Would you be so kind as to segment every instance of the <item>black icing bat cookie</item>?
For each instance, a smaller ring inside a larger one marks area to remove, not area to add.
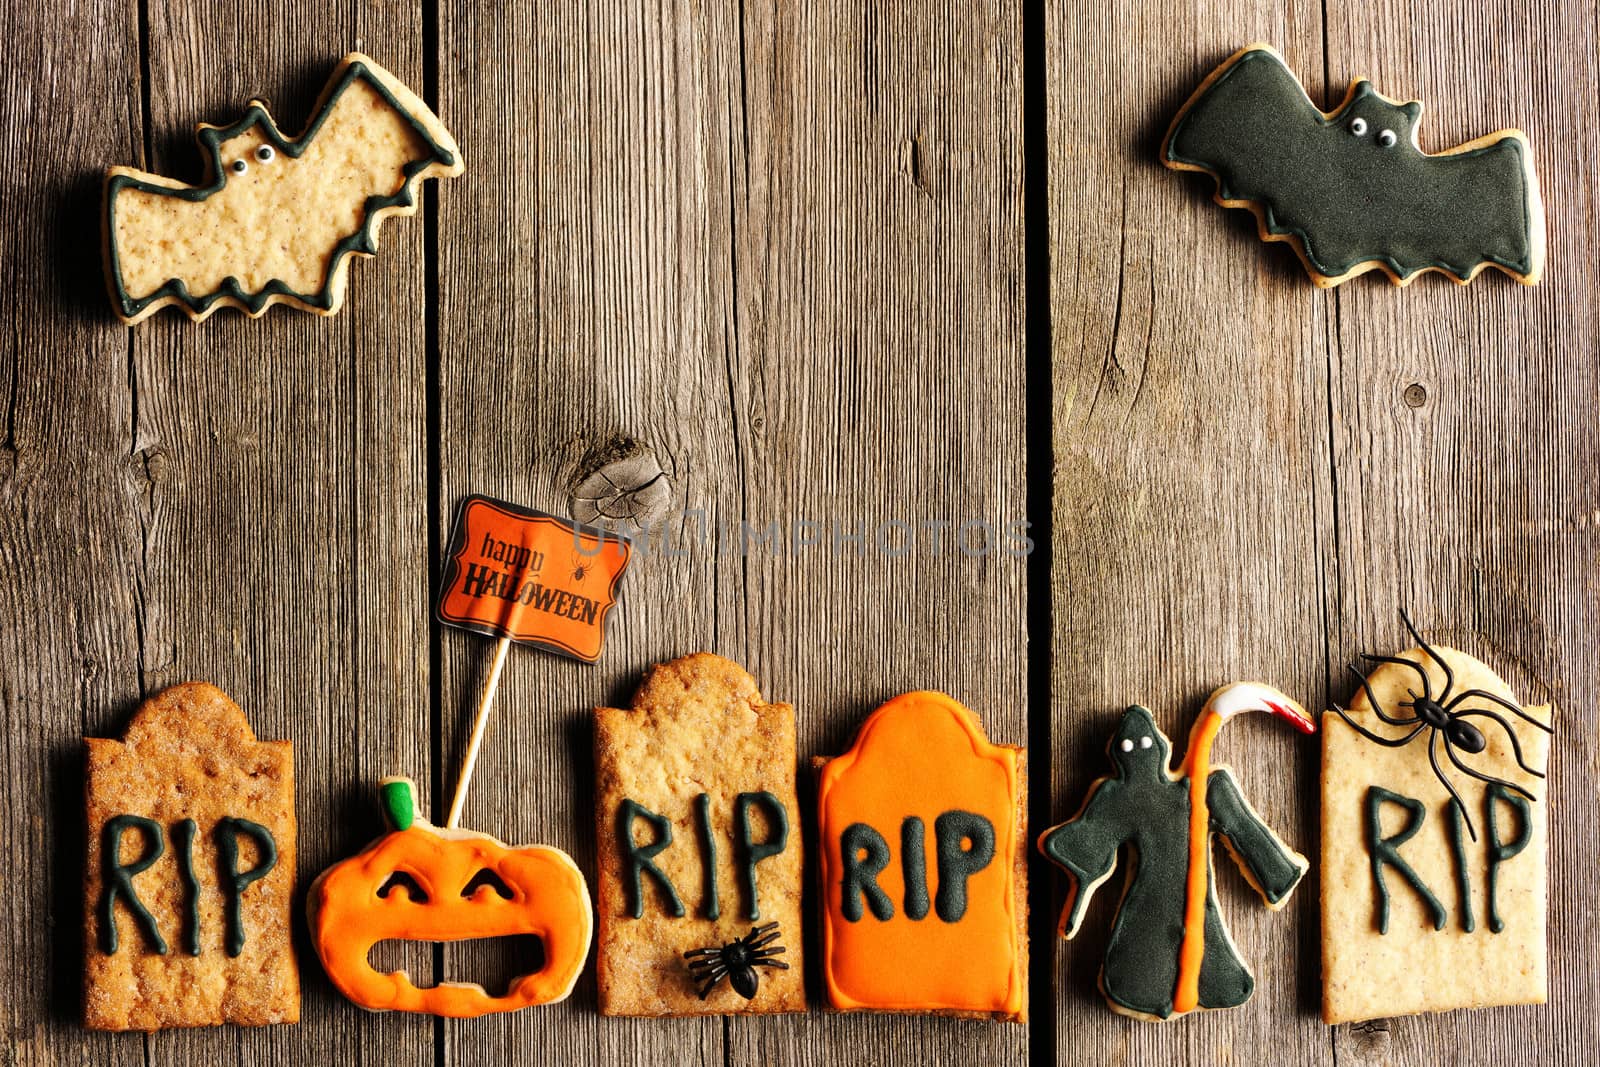
[[[1262,240],[1291,242],[1317,286],[1329,287],[1376,268],[1402,287],[1424,272],[1437,271],[1464,285],[1490,266],[1530,286],[1540,280],[1544,257],[1543,211],[1527,139],[1519,130],[1501,130],[1433,156],[1420,151],[1416,139],[1421,103],[1393,101],[1377,93],[1366,79],[1354,81],[1340,105],[1326,114],[1315,106],[1277,52],[1265,44],[1251,44],[1230,57],[1199,86],[1173,120],[1161,149],[1162,161],[1171,168],[1212,174],[1218,203],[1254,212]]]
[[[364,55],[351,52],[332,75],[305,133],[293,140],[281,133],[261,101],[252,100],[243,119],[227,127],[201,125],[198,134],[208,174],[198,187],[128,167],[110,167],[105,182],[103,225],[108,284],[115,314],[130,326],[168,305],[176,305],[198,322],[222,307],[240,308],[254,318],[279,301],[321,315],[335,314],[343,302],[350,258],[375,254],[382,219],[416,212],[416,187],[424,178],[456,176],[463,168],[459,149],[435,114],[396,77]]]

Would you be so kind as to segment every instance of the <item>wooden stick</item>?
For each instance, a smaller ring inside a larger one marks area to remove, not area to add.
[[[491,669],[480,699],[473,728],[446,824],[447,828],[453,829],[458,826],[496,692],[511,642],[511,637],[501,637],[497,643]]]

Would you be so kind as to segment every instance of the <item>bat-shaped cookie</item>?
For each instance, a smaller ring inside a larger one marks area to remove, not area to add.
[[[1160,151],[1166,166],[1213,175],[1218,203],[1254,212],[1262,240],[1291,242],[1317,286],[1329,287],[1376,268],[1402,287],[1424,272],[1437,271],[1464,285],[1491,265],[1530,286],[1540,279],[1544,257],[1543,211],[1528,143],[1520,130],[1501,130],[1433,156],[1420,151],[1416,137],[1422,104],[1389,100],[1364,80],[1354,81],[1339,106],[1326,114],[1316,107],[1275,50],[1255,43],[1232,55],[1199,86],[1173,120]]]
[[[462,173],[460,149],[432,111],[392,74],[359,52],[345,57],[322,94],[308,128],[297,140],[281,134],[261,100],[252,100],[244,118],[229,127],[202,124],[197,131],[208,173],[199,187],[119,165],[108,170],[104,192],[104,248],[110,293],[116,315],[130,325],[171,304],[199,322],[221,307],[236,307],[256,318],[277,302],[323,315],[335,314],[343,303],[350,256],[375,254],[382,219],[416,212],[416,185],[425,178]]]

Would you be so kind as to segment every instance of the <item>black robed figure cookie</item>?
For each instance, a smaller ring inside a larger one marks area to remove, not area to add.
[[[1252,997],[1255,982],[1223,923],[1211,870],[1211,838],[1218,836],[1270,908],[1282,906],[1307,870],[1307,861],[1278,838],[1243,797],[1236,779],[1227,767],[1210,767],[1208,732],[1198,728],[1185,762],[1177,772],[1170,770],[1171,746],[1146,707],[1129,706],[1108,745],[1114,773],[1097,781],[1076,817],[1045,832],[1038,843],[1043,854],[1072,875],[1072,889],[1061,922],[1062,937],[1074,937],[1094,893],[1115,872],[1123,846],[1129,846],[1131,859],[1098,984],[1113,1011],[1142,1019],[1163,1020],[1194,1010],[1236,1007]],[[1194,915],[1204,934],[1192,1004],[1183,1001],[1181,970],[1186,928],[1186,892],[1194,865],[1203,864],[1206,875],[1202,910]],[[1198,776],[1205,780],[1205,824],[1196,842],[1192,814],[1193,781]]]
[[[1531,286],[1541,278],[1544,255],[1543,211],[1527,139],[1519,130],[1501,130],[1433,156],[1421,151],[1416,140],[1422,104],[1388,100],[1363,79],[1354,81],[1340,105],[1326,114],[1316,107],[1274,49],[1254,43],[1234,54],[1203,82],[1174,119],[1161,149],[1163,163],[1174,169],[1206,172],[1217,180],[1216,200],[1225,206],[1247,208],[1256,215],[1262,240],[1292,242],[1316,285],[1330,287],[1372,269],[1382,269],[1396,285],[1405,285],[1421,273],[1439,271],[1462,285],[1492,266]]]

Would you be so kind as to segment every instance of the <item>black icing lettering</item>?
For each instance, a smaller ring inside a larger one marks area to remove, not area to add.
[[[775,795],[766,791],[739,793],[735,803],[734,831],[743,856],[743,873],[748,904],[746,917],[753,922],[760,918],[757,889],[756,864],[784,851],[788,837],[788,822],[786,808]],[[753,840],[749,814],[751,808],[759,804],[767,813],[770,835],[766,842],[757,842]]]
[[[857,922],[864,916],[863,901],[879,921],[888,921],[894,914],[893,904],[877,882],[877,878],[890,861],[889,847],[881,834],[869,825],[857,822],[845,828],[840,837],[842,877],[842,895],[841,912],[846,921]]]
[[[703,791],[696,798],[695,807],[700,837],[704,888],[703,892],[704,906],[704,918],[715,921],[720,915],[720,909],[716,876],[716,845],[710,815],[709,795]]]
[[[108,955],[116,954],[119,944],[115,907],[118,896],[124,897],[128,907],[157,954],[165,955],[168,949],[154,918],[139,897],[132,883],[133,877],[151,867],[165,852],[165,841],[161,825],[146,817],[125,814],[113,817],[103,825],[101,847],[102,889],[99,910],[102,950]],[[123,833],[132,827],[143,831],[149,843],[145,855],[124,866],[120,861],[120,847]]]
[[[1532,827],[1531,811],[1527,800],[1497,782],[1486,787],[1485,794],[1488,863],[1486,877],[1487,915],[1489,930],[1494,933],[1502,932],[1505,925],[1497,910],[1496,893],[1498,870],[1500,865],[1523,851],[1531,843]],[[1503,801],[1517,811],[1519,818],[1519,833],[1510,842],[1501,839],[1496,801]]]
[[[1447,921],[1444,907],[1413,869],[1399,854],[1399,846],[1410,840],[1420,829],[1427,813],[1421,802],[1377,786],[1371,786],[1366,794],[1365,807],[1366,843],[1369,853],[1377,900],[1379,934],[1387,934],[1390,914],[1389,895],[1383,872],[1384,865],[1392,867],[1419,895],[1432,915],[1435,930],[1442,929]],[[1408,812],[1409,818],[1405,826],[1388,838],[1382,837],[1381,808],[1385,802],[1400,806]]]
[[[185,887],[184,928],[185,949],[192,956],[200,956],[199,901],[200,886],[193,866],[193,846],[197,831],[197,823],[192,819],[185,819],[173,825],[172,834],[180,879]]]
[[[643,917],[642,875],[647,872],[656,882],[665,898],[667,913],[674,917],[684,917],[686,910],[672,883],[653,861],[654,857],[670,845],[673,837],[670,824],[667,819],[650,811],[629,799],[624,799],[618,808],[617,829],[620,848],[625,859],[627,882],[631,890],[631,916],[636,919]],[[640,844],[634,841],[632,829],[635,819],[642,819],[655,830],[655,840],[648,844]]]
[[[1469,876],[1466,865],[1465,844],[1463,837],[1464,816],[1457,805],[1452,801],[1445,804],[1446,816],[1449,820],[1449,835],[1458,899],[1459,914],[1461,929],[1469,933],[1475,930],[1475,922],[1472,911],[1471,889]]]
[[[226,817],[217,822],[214,833],[224,890],[225,948],[228,956],[237,957],[242,953],[246,938],[241,915],[240,901],[245,888],[265,876],[276,866],[277,854],[275,839],[267,827],[247,819]],[[238,842],[241,836],[248,836],[257,846],[258,862],[250,871],[240,872]]]
[[[931,906],[927,885],[925,849],[925,825],[921,817],[911,816],[904,819],[901,826],[901,862],[904,887],[903,905],[906,916],[913,920],[922,920],[928,915]]]
[[[940,815],[934,823],[937,852],[938,885],[934,907],[940,919],[947,923],[959,922],[967,910],[967,880],[993,862],[995,850],[995,832],[992,823],[982,815],[963,811],[951,811]]]

